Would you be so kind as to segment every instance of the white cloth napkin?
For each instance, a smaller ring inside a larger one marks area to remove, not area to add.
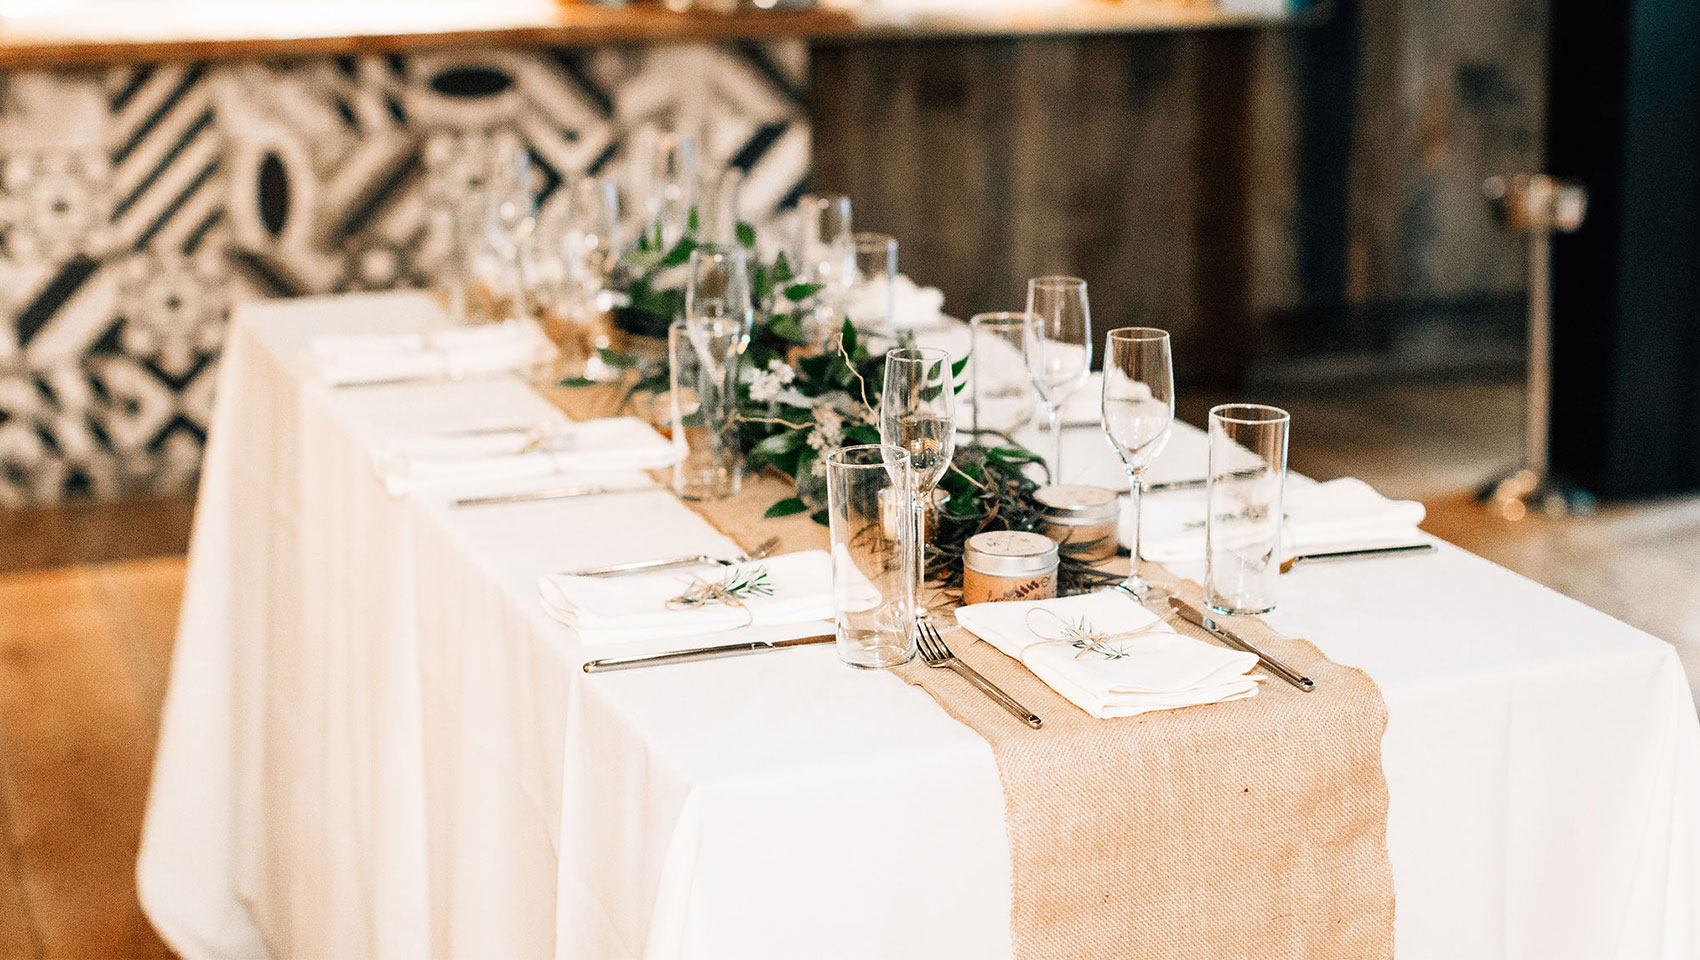
[[[581,577],[550,574],[539,578],[541,604],[551,617],[575,629],[585,645],[686,636],[698,636],[750,626],[785,625],[833,618],[832,570],[828,553],[816,550],[780,555],[731,567],[709,566],[606,577]],[[751,577],[764,569],[773,595],[742,598],[743,608],[718,603],[669,610],[668,603],[700,581],[720,583],[733,571]]]
[[[1421,502],[1388,500],[1360,479],[1343,478],[1312,485],[1289,477],[1284,496],[1285,523],[1281,545],[1282,556],[1423,542],[1418,526],[1426,514]],[[1165,563],[1204,560],[1205,551],[1206,490],[1201,488],[1151,493],[1142,498],[1141,553],[1145,559]],[[1124,500],[1120,537],[1123,546],[1131,545],[1132,525],[1131,506]]]
[[[893,326],[898,331],[903,331],[930,328],[942,323],[944,295],[938,288],[918,286],[908,275],[897,274],[893,282]]]
[[[324,336],[313,339],[308,356],[323,379],[335,386],[399,379],[421,379],[445,376],[490,374],[522,369],[551,358],[554,349],[533,323],[511,322],[452,328],[424,334],[416,333]]]
[[[496,480],[535,478],[557,474],[665,468],[679,461],[685,451],[638,418],[622,417],[576,422],[562,421],[489,433],[479,432],[427,434],[397,441],[374,451],[374,463],[390,494],[398,496],[423,486],[464,485]]]
[[[1178,634],[1151,611],[1116,590],[1061,599],[973,604],[957,610],[957,622],[1010,657],[1020,660],[1037,677],[1087,713],[1103,720],[1149,712],[1247,698],[1257,693],[1256,656],[1207,644]],[[1102,641],[1102,645],[1122,655],[1112,658],[1097,650],[1083,652],[1070,642],[1044,642],[1049,638],[1066,636],[1065,621],[1096,633],[1115,634],[1150,629],[1130,639]]]

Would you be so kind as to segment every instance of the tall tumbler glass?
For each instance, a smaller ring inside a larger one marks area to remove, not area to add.
[[[845,315],[857,330],[883,336],[891,336],[894,332],[894,283],[897,271],[898,241],[891,236],[874,233],[855,233],[852,239],[854,258],[844,305]]]
[[[914,524],[909,522],[914,483],[908,452],[884,443],[837,448],[826,459],[837,651],[844,662],[859,668],[887,668],[909,661],[915,654],[915,627]]]
[[[1274,609],[1280,563],[1280,541],[1283,524],[1283,495],[1290,417],[1284,409],[1258,404],[1223,404],[1209,411],[1209,462],[1207,492],[1205,602],[1211,609],[1224,614],[1260,614]]]
[[[736,388],[743,341],[737,331],[724,328],[719,332],[694,327],[685,319],[674,321],[669,332],[670,389],[669,428],[680,458],[674,467],[673,486],[679,498],[695,501],[727,499],[740,490],[743,464],[738,438]]]
[[[972,399],[972,436],[977,444],[985,433],[1012,434],[1031,422],[1036,402],[1032,380],[1027,373],[1023,350],[1030,323],[1029,315],[1023,312],[994,312],[975,315],[970,319],[971,343],[967,372]]]

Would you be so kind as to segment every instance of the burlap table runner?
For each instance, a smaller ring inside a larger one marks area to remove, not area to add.
[[[1219,960],[1229,958],[1384,960],[1393,954],[1394,889],[1385,840],[1388,797],[1379,751],[1387,713],[1378,688],[1364,672],[1334,663],[1302,639],[1280,637],[1255,618],[1224,618],[1234,631],[1315,681],[1317,690],[1307,695],[1271,676],[1252,699],[1098,721],[1054,692],[1022,665],[959,628],[946,633],[955,654],[1043,718],[1044,728],[1032,731],[956,675],[915,661],[895,670],[989,742],[1002,780],[1013,872],[1011,928],[1016,960]],[[829,547],[828,531],[802,515],[764,521],[761,513],[790,490],[770,477],[757,476],[734,499],[691,505],[710,522],[746,547],[777,534],[785,551]],[[1145,573],[1198,605],[1201,589],[1149,564]],[[1172,616],[1175,629],[1214,644],[1205,632]]]
[[[1388,795],[1379,752],[1387,714],[1379,690],[1364,672],[1331,662],[1304,640],[1279,637],[1255,618],[1226,618],[1234,631],[1317,682],[1309,695],[1271,677],[1251,699],[1108,720],[1095,719],[1050,689],[1019,663],[960,629],[946,636],[957,655],[1044,719],[1043,729],[1032,731],[956,675],[915,661],[897,670],[990,744],[1003,784],[1013,871],[1012,933],[1017,960],[1081,958],[1326,958],[1376,960],[1393,956],[1394,890],[1385,841]],[[1199,605],[1201,588],[1191,581],[1176,584],[1178,595]],[[1205,632],[1172,616],[1176,629],[1209,642]],[[1148,565],[1147,576],[1175,584],[1161,569]]]

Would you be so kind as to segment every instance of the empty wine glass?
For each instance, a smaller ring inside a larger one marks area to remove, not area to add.
[[[857,330],[880,336],[891,336],[894,331],[894,297],[898,258],[898,241],[891,236],[875,233],[856,233],[852,238],[853,259],[843,307],[846,317]]]
[[[924,511],[932,499],[932,493],[951,462],[954,450],[954,379],[950,355],[940,348],[899,348],[886,354],[880,413],[881,442],[909,452],[914,486],[916,585],[918,595],[925,578]]]
[[[716,353],[706,350],[707,344],[731,337],[736,340],[739,354],[747,345],[753,321],[754,306],[749,255],[742,247],[705,244],[692,251],[687,268],[685,299],[685,318],[692,337],[711,364]]]
[[[1061,413],[1063,405],[1089,377],[1093,342],[1086,282],[1078,278],[1063,276],[1048,276],[1031,279],[1028,284],[1028,313],[1033,320],[1023,342],[1029,375],[1048,413],[1052,437],[1052,456],[1049,462],[1051,483],[1061,483]]]
[[[1145,327],[1111,329],[1107,336],[1102,397],[1103,428],[1111,443],[1121,457],[1128,473],[1133,516],[1130,574],[1119,587],[1142,601],[1166,599],[1168,591],[1142,578],[1139,567],[1141,491],[1144,471],[1161,451],[1170,435],[1174,417],[1174,396],[1170,336],[1165,330]]]

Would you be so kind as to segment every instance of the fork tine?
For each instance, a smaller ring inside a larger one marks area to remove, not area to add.
[[[927,638],[931,652],[929,659],[935,661],[943,661],[949,659],[951,654],[935,626],[924,621],[920,625],[924,636]]]
[[[916,632],[917,648],[924,660],[930,662],[934,659],[925,629],[925,624],[922,622],[917,622],[916,627]]]

